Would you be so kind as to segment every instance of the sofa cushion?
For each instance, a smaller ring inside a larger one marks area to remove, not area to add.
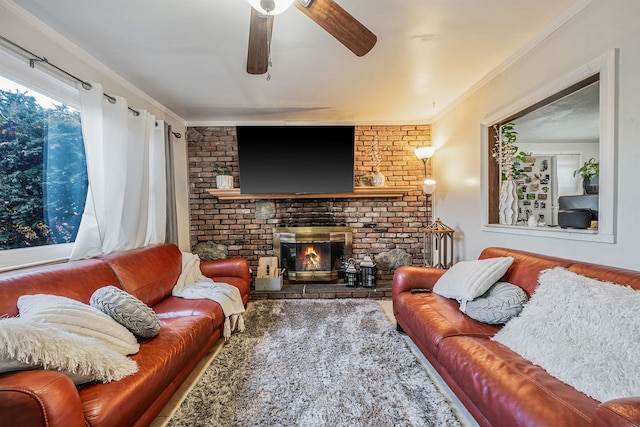
[[[483,294],[495,283],[503,276],[513,261],[513,257],[498,257],[481,260],[462,261],[455,264],[440,277],[434,286],[433,292],[448,298],[470,301]]]
[[[180,250],[177,246],[170,244],[160,244],[111,254],[99,257],[112,268],[117,276],[122,288],[129,293],[151,307],[171,295],[173,289],[182,270],[182,255]]]
[[[99,339],[116,351],[124,355],[138,353],[139,345],[134,335],[127,329],[118,323],[109,316],[90,306],[70,298],[60,296],[43,294],[21,296],[17,302],[20,318],[39,321],[68,332]]]
[[[146,339],[154,337],[158,334],[161,325],[157,315],[153,310],[141,301],[128,293],[113,286],[107,286],[97,290],[90,298],[90,305],[108,315],[129,330],[137,337],[142,339]]]
[[[79,301],[88,303],[90,297],[95,290],[101,287],[119,282],[112,269],[102,261],[94,259],[89,259],[44,266],[32,267],[0,273],[0,316],[17,316],[16,300],[22,295],[35,294],[42,294],[63,295]]]
[[[461,310],[470,317],[481,322],[491,324],[504,324],[512,318],[518,315],[521,311],[528,298],[525,292],[518,286],[505,282],[498,282],[493,285],[484,294],[460,307]]]
[[[162,326],[158,335],[152,340],[142,342],[139,354],[130,357],[139,364],[140,369],[136,375],[108,384],[108,391],[103,384],[88,384],[78,391],[84,404],[85,418],[89,426],[130,425],[132,420],[137,420],[164,395],[176,382],[180,383],[200,360],[210,347],[213,340],[221,335],[215,335],[209,319],[204,316],[192,315],[161,320]]]
[[[449,337],[441,343],[438,355],[438,360],[446,371],[486,418],[492,426],[589,426],[591,417],[599,403],[550,375],[540,367],[526,360],[508,348],[490,339],[465,336]]]
[[[138,368],[136,362],[113,350],[98,339],[68,332],[50,325],[41,321],[27,319],[20,317],[13,317],[0,320],[0,372],[31,369],[43,369],[56,370],[69,375],[76,384],[82,384],[94,380],[106,382],[121,379],[136,372]]]
[[[625,397],[640,396],[640,354],[637,347],[640,342],[640,317],[637,312],[640,305],[640,292],[629,287],[600,281],[576,274],[563,268],[556,268],[543,272],[540,276],[540,284],[520,315],[506,324],[494,339],[508,347],[532,362],[542,367],[554,376],[595,399],[602,401]]]
[[[431,293],[418,293],[402,292],[394,301],[394,310],[397,320],[414,341],[431,354],[437,354],[439,344],[446,338],[451,336],[468,335],[492,336],[498,331],[498,326],[481,323],[471,319],[459,310],[459,305],[456,301]]]

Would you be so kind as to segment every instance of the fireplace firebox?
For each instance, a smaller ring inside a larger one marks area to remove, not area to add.
[[[344,279],[344,272],[346,261],[351,257],[352,245],[352,233],[350,227],[334,226],[310,226],[306,227],[276,227],[274,231],[274,251],[280,262],[280,266],[285,269],[285,278],[290,282],[337,282]]]

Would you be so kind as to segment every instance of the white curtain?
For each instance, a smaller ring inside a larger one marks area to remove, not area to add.
[[[163,242],[165,237],[166,195],[163,124],[156,128],[155,117],[142,109],[137,116],[129,110],[125,99],[115,96],[115,103],[104,97],[101,84],[93,83],[90,90],[80,89],[82,128],[86,154],[89,185],[85,209],[70,259],[87,258],[122,250],[130,249],[150,244]]]

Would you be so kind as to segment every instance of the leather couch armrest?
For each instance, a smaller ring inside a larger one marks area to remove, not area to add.
[[[65,427],[84,427],[85,423],[82,404],[76,387],[72,380],[66,375],[59,372],[43,370],[32,370],[28,371],[19,371],[0,374],[0,426],[30,426]]]
[[[591,426],[605,427],[632,426],[640,426],[640,397],[634,397],[632,398],[625,398],[617,399],[601,403],[597,408],[591,422]]]
[[[210,278],[221,277],[238,277],[244,279],[248,284],[251,281],[249,265],[247,260],[241,257],[232,257],[224,259],[201,261],[200,266],[201,272],[206,276]]]
[[[407,266],[402,266],[395,271],[393,281],[392,288],[393,296],[403,292],[407,292],[414,288],[423,288],[432,289],[437,280],[444,274],[446,270],[425,267]]]

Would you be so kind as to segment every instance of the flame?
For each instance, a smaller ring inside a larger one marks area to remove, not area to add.
[[[318,270],[321,266],[321,259],[319,254],[318,254],[313,246],[308,246],[303,255],[303,270]]]

